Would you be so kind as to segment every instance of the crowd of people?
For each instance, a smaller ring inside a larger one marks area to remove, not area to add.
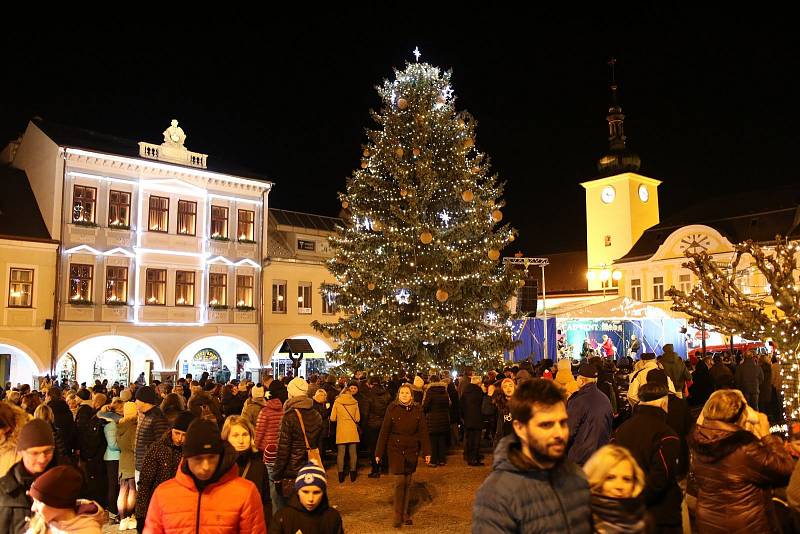
[[[218,532],[336,534],[344,531],[341,514],[328,502],[328,473],[335,470],[339,485],[357,484],[363,468],[369,478],[393,475],[392,510],[387,512],[387,524],[399,529],[413,525],[411,502],[414,475],[421,460],[430,469],[446,465],[455,450],[461,451],[467,469],[484,466],[484,453],[494,450],[491,472],[475,496],[472,526],[475,533],[550,532],[691,532],[793,532],[800,507],[800,470],[793,476],[800,452],[800,424],[789,424],[788,441],[770,433],[770,421],[779,422],[780,385],[774,364],[747,353],[739,361],[718,356],[685,362],[667,344],[660,356],[646,352],[638,360],[590,355],[577,365],[569,358],[522,364],[482,373],[373,376],[358,371],[353,376],[263,377],[261,382],[233,379],[221,373],[146,385],[143,375],[129,386],[98,380],[92,385],[43,380],[36,390],[25,384],[0,390],[0,529],[10,533],[78,532],[92,534],[113,523],[122,531],[169,533],[210,529]]]

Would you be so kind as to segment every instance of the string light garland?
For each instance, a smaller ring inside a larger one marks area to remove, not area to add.
[[[313,322],[314,328],[341,342],[329,357],[343,363],[345,368],[391,373],[404,369],[414,372],[468,365],[480,370],[500,366],[503,351],[515,345],[508,324],[512,313],[500,302],[507,302],[517,288],[519,275],[497,263],[502,250],[513,238],[514,231],[509,225],[498,225],[504,187],[475,142],[475,121],[469,113],[455,109],[450,74],[426,63],[410,63],[378,88],[382,107],[372,115],[378,127],[367,132],[368,139],[360,151],[362,165],[347,179],[346,192],[339,194],[341,204],[349,206],[348,223],[329,239],[334,255],[326,265],[339,283],[323,285],[321,291],[336,295],[336,307],[343,315],[334,322]],[[490,308],[492,321],[486,320]]]
[[[687,314],[696,326],[705,325],[730,336],[736,335],[749,340],[773,341],[781,369],[785,417],[790,421],[800,421],[800,366],[798,362],[800,347],[800,287],[795,277],[798,271],[797,256],[800,252],[800,244],[776,235],[775,245],[765,246],[749,241],[735,245],[730,262],[722,262],[705,252],[686,252],[690,261],[683,265],[699,279],[697,284],[689,293],[673,288],[667,291],[673,302],[672,310]],[[754,293],[753,287],[764,289]]]

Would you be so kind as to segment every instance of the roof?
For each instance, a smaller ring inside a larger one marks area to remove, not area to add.
[[[313,353],[314,350],[308,340],[304,338],[296,338],[290,339],[285,339],[281,347],[278,352],[281,353]]]
[[[285,210],[270,208],[269,213],[275,220],[280,225],[288,226],[327,232],[336,232],[337,226],[343,226],[345,222],[338,218]]]
[[[36,117],[31,121],[59,146],[77,148],[149,161],[157,161],[139,156],[139,142],[115,136],[90,130],[56,123]],[[225,162],[210,154],[207,159],[207,166],[204,170],[234,176],[259,180],[268,181],[267,177],[228,162]],[[195,170],[199,168],[166,161],[159,162]]]
[[[48,231],[27,177],[25,171],[3,165],[0,169],[0,236],[33,240],[43,240],[50,241],[51,237]]]
[[[650,258],[673,232],[685,226],[698,224],[711,227],[718,231],[732,243],[737,243],[749,240],[761,243],[772,242],[777,234],[790,237],[800,237],[800,184],[779,188],[731,194],[721,197],[711,198],[680,211],[645,231],[626,255],[614,263],[625,263]]]

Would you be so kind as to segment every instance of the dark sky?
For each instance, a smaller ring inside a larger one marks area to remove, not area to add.
[[[578,183],[594,177],[596,160],[607,146],[608,58],[615,55],[629,147],[641,155],[643,174],[663,180],[660,193],[662,219],[687,204],[734,191],[791,183],[797,179],[800,50],[794,27],[782,24],[780,15],[762,16],[752,12],[642,8],[601,13],[479,8],[463,2],[435,13],[424,3],[393,3],[387,8],[341,8],[331,13],[313,13],[307,5],[288,15],[238,15],[242,21],[184,25],[60,20],[56,25],[6,31],[2,37],[5,67],[0,102],[0,133],[3,141],[15,137],[34,115],[139,141],[159,142],[170,119],[177,118],[188,135],[187,147],[268,175],[277,184],[271,196],[271,206],[336,216],[339,207],[335,194],[358,163],[365,127],[372,125],[367,111],[380,103],[373,87],[412,57],[411,52],[418,45],[426,61],[452,70],[458,109],[468,109],[479,121],[477,141],[507,184],[505,215],[522,236],[513,246],[529,255],[585,248],[584,192]]]

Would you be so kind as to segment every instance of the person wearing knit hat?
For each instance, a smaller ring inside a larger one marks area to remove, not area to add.
[[[295,480],[295,494],[289,501],[286,507],[282,508],[274,517],[269,530],[270,534],[294,534],[298,532],[309,533],[338,533],[343,532],[342,519],[340,513],[329,505],[327,494],[327,482],[324,469],[314,463],[309,463],[300,470]]]
[[[137,472],[141,472],[145,455],[149,447],[163,436],[170,428],[169,422],[158,405],[160,402],[157,398],[155,391],[151,386],[143,386],[136,389],[135,402],[138,412],[143,416],[137,427],[135,454],[135,468]],[[138,482],[138,473],[136,478]]]
[[[307,396],[308,386],[307,382],[301,377],[296,377],[290,381],[287,387],[288,397],[290,399],[294,397],[303,396]]]
[[[273,380],[268,387],[266,398],[271,399],[276,398],[280,400],[283,405],[288,399],[288,392],[286,387],[282,381],[278,380]]]
[[[50,424],[41,419],[33,419],[23,426],[18,438],[17,446],[21,459],[11,467],[7,474],[0,479],[0,532],[16,533],[25,531],[26,517],[30,515],[32,500],[26,493],[30,488],[35,479],[48,469],[54,467],[57,462],[54,437]]]
[[[628,391],[628,401],[633,408],[639,403],[639,396],[638,392],[640,387],[648,382],[649,373],[654,370],[663,369],[660,363],[656,361],[656,357],[654,353],[643,353],[640,362],[637,362],[634,373],[631,376]],[[671,379],[667,376],[668,390],[675,392],[674,384]]]
[[[29,491],[33,504],[31,508],[34,514],[28,526],[28,532],[54,532],[90,534],[102,534],[102,526],[105,522],[105,512],[95,501],[78,500],[84,482],[82,473],[73,466],[57,466],[48,470],[34,481]]]
[[[266,532],[262,499],[256,487],[251,481],[240,476],[236,453],[230,445],[223,441],[219,429],[215,423],[202,419],[196,419],[189,425],[183,445],[183,459],[174,477],[157,486],[147,507],[144,531],[164,533],[206,531],[213,524],[213,529],[220,532],[247,533]],[[197,507],[202,497],[202,506]]]
[[[567,458],[580,466],[587,462],[594,452],[611,440],[613,417],[613,410],[610,400],[597,386],[599,372],[597,367],[590,363],[584,362],[580,367],[577,379],[578,389],[567,401],[567,406],[569,433],[569,440],[567,444]]]
[[[257,424],[258,416],[262,408],[266,405],[265,390],[261,384],[257,384],[251,388],[249,397],[245,402],[241,413],[242,417],[246,418],[252,425],[254,429]]]

